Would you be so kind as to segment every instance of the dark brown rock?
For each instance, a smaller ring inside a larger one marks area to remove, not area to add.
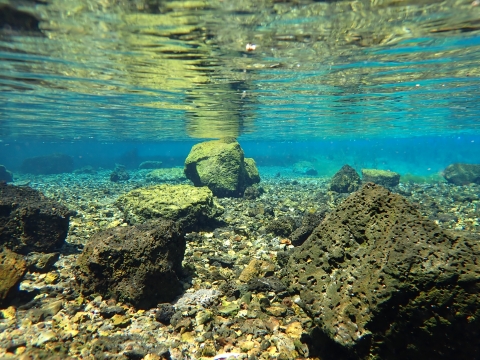
[[[277,236],[288,237],[295,229],[297,225],[295,219],[289,216],[283,216],[271,221],[266,225],[266,230],[268,233],[272,233]]]
[[[478,242],[444,232],[433,222],[422,217],[417,210],[402,197],[372,183],[368,183],[355,193],[350,196],[325,218],[303,245],[295,249],[288,262],[291,291],[300,293],[301,304],[320,329],[316,337],[318,343],[327,344],[322,358],[385,359],[465,359],[478,357],[480,353],[479,333],[480,325],[480,251]]]
[[[38,174],[50,174],[67,173],[72,172],[74,168],[74,164],[73,159],[71,156],[63,154],[50,154],[52,155],[41,156],[30,158],[24,160],[21,166],[21,172],[25,173]]]
[[[5,300],[9,294],[12,295],[12,292],[17,288],[19,283],[25,274],[27,270],[27,264],[23,257],[5,248],[0,254],[0,304],[2,304]]]
[[[333,177],[330,184],[330,190],[340,193],[351,193],[359,189],[361,184],[361,180],[359,174],[355,170],[355,169],[348,165],[344,165]]]
[[[29,187],[19,187],[0,183],[0,244],[18,253],[27,254],[32,251],[41,252],[52,252],[62,246],[67,235],[69,224],[69,217],[74,214],[64,206],[52,200],[47,198],[41,193]]]
[[[182,292],[183,287],[179,280],[182,269],[182,262],[186,246],[185,238],[174,221],[160,220],[128,227],[119,227],[100,232],[93,236],[89,241],[77,261],[76,276],[81,291],[85,294],[99,293],[105,297],[113,298],[144,309],[156,306],[158,303],[171,301]]]
[[[480,164],[475,164],[455,163],[448,166],[444,171],[443,175],[446,180],[450,183],[457,185],[467,185],[471,183],[480,184]]]

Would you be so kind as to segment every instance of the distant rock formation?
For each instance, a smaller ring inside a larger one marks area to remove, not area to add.
[[[192,181],[196,187],[206,186],[212,191],[215,196],[222,197],[241,197],[247,187],[261,181],[254,159],[244,159],[244,153],[238,142],[233,138],[224,138],[224,139],[209,141],[200,143],[193,146],[185,162],[184,170],[186,177]]]
[[[43,175],[63,173],[67,173],[72,172],[74,168],[74,164],[73,159],[71,156],[63,154],[50,154],[52,155],[41,156],[25,159],[22,164],[20,170],[24,173],[29,173],[39,175]]]
[[[13,180],[13,176],[11,172],[7,170],[5,166],[1,165],[0,166],[0,182],[12,182]]]
[[[455,163],[450,165],[444,170],[443,174],[445,179],[450,183],[457,185],[467,185],[471,183],[480,184],[480,165],[476,164]]]
[[[374,357],[384,359],[465,359],[474,357],[480,353],[480,344],[478,340],[480,325],[480,268],[478,264],[480,249],[478,242],[446,233],[433,222],[425,218],[401,196],[373,183],[368,183],[351,195],[325,218],[303,245],[295,249],[288,262],[290,289],[300,295],[300,304],[319,328],[313,340],[329,352],[319,356],[323,359],[369,359]]]

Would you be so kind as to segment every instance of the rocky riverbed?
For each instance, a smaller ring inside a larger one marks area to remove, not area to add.
[[[37,359],[191,359],[208,358],[225,359],[229,357],[259,359],[327,358],[315,334],[315,323],[299,296],[288,292],[284,281],[285,255],[293,247],[290,234],[301,225],[306,215],[321,212],[330,213],[348,196],[329,191],[330,178],[300,176],[285,168],[260,168],[262,190],[249,198],[223,198],[215,200],[224,208],[219,227],[200,232],[191,232],[186,235],[187,243],[183,264],[183,294],[171,304],[165,303],[149,309],[137,309],[115,299],[98,296],[85,296],[78,292],[74,272],[75,263],[89,239],[100,230],[125,226],[124,215],[114,203],[119,197],[131,190],[151,184],[189,184],[181,168],[157,170],[155,179],[146,175],[151,171],[141,170],[130,173],[130,180],[116,183],[110,182],[109,171],[99,171],[93,174],[65,174],[16,178],[16,184],[29,186],[58,201],[76,213],[70,220],[69,234],[56,262],[46,271],[29,270],[20,285],[20,294],[0,314],[0,356],[4,358]],[[443,229],[459,234],[477,235],[480,229],[479,185],[457,186],[442,182],[420,183],[409,182],[398,185],[393,191],[403,196],[426,217]]]

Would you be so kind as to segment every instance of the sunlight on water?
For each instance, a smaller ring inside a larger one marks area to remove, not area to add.
[[[339,137],[412,136],[421,128],[423,134],[445,134],[478,131],[477,83],[480,39],[478,35],[480,8],[469,1],[418,2],[388,1],[277,2],[273,1],[180,1],[176,2],[138,1],[77,1],[21,2],[1,0],[0,9],[6,19],[0,31],[0,88],[3,107],[0,125],[0,136],[9,139],[41,137],[46,140],[69,140],[80,137],[102,140],[175,140],[218,137],[228,135],[250,139],[302,139]],[[257,45],[254,51],[245,50],[248,43]]]

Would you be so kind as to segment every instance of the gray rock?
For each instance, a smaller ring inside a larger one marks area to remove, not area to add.
[[[25,159],[22,164],[20,169],[22,173],[41,174],[51,174],[68,173],[73,171],[74,167],[74,162],[72,157],[68,155],[64,154],[53,154],[49,155],[41,156]]]
[[[316,340],[328,339],[337,345],[328,348],[328,357],[364,359],[376,356],[383,359],[464,358],[480,353],[480,344],[477,340],[480,323],[480,269],[478,262],[480,251],[478,242],[446,233],[433,222],[425,218],[404,198],[372,183],[368,183],[345,200],[325,218],[303,245],[294,249],[288,264],[291,291],[299,293],[305,310],[311,317],[320,330]]]
[[[314,176],[318,174],[318,173],[314,166],[312,162],[306,161],[298,161],[300,162],[296,162],[293,166],[293,172],[298,174]]]
[[[480,184],[480,165],[476,164],[455,163],[450,165],[444,170],[443,175],[446,180],[450,183],[457,185],[467,185],[471,183]]]
[[[140,162],[139,169],[158,169],[162,167],[162,163],[161,161],[157,161],[149,160],[150,161],[145,161],[141,163]]]

